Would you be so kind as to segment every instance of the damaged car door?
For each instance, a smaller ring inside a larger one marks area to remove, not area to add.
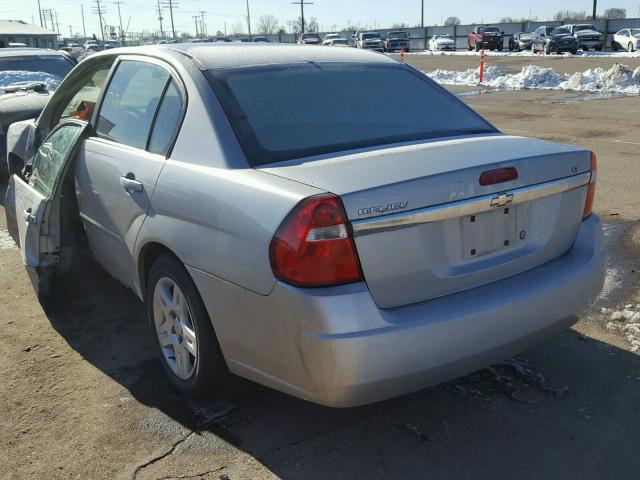
[[[9,182],[6,198],[5,211],[12,235],[20,248],[23,260],[33,285],[41,299],[48,294],[48,279],[54,265],[58,263],[60,256],[60,208],[61,192],[65,176],[70,167],[77,146],[87,127],[87,123],[75,120],[66,120],[59,124],[42,143],[36,152],[32,163],[26,166],[21,176],[12,175]]]

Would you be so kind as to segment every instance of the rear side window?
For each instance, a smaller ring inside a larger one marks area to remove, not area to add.
[[[148,151],[162,155],[167,154],[172,141],[177,131],[183,108],[183,102],[179,91],[176,87],[174,79],[172,80],[167,89],[158,110],[150,141]]]
[[[317,64],[309,64],[228,70],[208,73],[211,81],[250,163],[256,165],[357,148],[456,135],[496,132],[495,128],[453,96],[422,74],[408,67],[397,65]]]
[[[106,91],[101,107],[96,127],[96,132],[99,137],[141,149],[145,149],[147,140],[157,107],[170,75],[168,71],[160,66],[144,62],[126,60],[120,63]]]

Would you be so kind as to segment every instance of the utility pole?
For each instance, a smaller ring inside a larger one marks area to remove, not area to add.
[[[421,28],[424,29],[424,0],[421,0]]]
[[[72,25],[68,25],[69,29],[69,36],[70,38],[73,37],[72,29]]]
[[[162,3],[164,6],[169,8],[170,14],[171,25],[172,33],[172,38],[175,39],[176,37],[174,23],[173,12],[174,8],[178,8],[178,1],[176,0],[163,0]]]
[[[207,36],[207,31],[205,22],[204,17],[206,15],[206,11],[202,11],[202,10],[198,13],[200,13],[201,21],[201,28],[200,30],[202,35],[206,38]]]
[[[305,31],[304,9],[304,5],[311,5],[314,3],[312,2],[305,2],[304,0],[300,0],[296,2],[292,2],[292,4],[296,5],[300,5],[301,11],[301,33],[304,33]]]
[[[249,41],[253,40],[252,39],[251,30],[250,16],[249,5],[249,0],[246,0],[247,14],[247,19],[248,31]]]
[[[82,3],[81,5],[81,12],[83,28],[83,33],[85,40],[86,38],[86,29],[85,24],[84,9]]]
[[[194,19],[195,25],[195,34],[196,38],[199,38],[198,26],[199,16],[197,15],[195,15],[191,17]]]
[[[592,19],[594,20],[596,19],[597,5],[597,0],[593,0],[593,4]]]
[[[162,22],[163,18],[162,13],[162,9],[160,5],[160,0],[157,0],[157,9],[158,17],[160,28],[160,35],[164,40],[164,35]]]
[[[41,7],[40,2],[40,0],[38,0],[38,6],[40,22],[40,26],[43,27],[43,20]]]
[[[119,20],[120,32],[121,46],[124,46],[125,41],[125,37],[124,32],[122,26],[122,21],[121,14],[120,5],[124,3],[125,2],[119,1],[112,2],[117,5],[118,11]]]
[[[93,13],[97,14],[99,18],[100,28],[102,41],[104,41],[103,15],[107,12],[106,11],[104,7],[100,4],[100,0],[95,0],[96,5],[93,8]]]
[[[57,11],[54,11],[55,17],[56,31],[59,35],[60,33],[59,24],[58,20]]]

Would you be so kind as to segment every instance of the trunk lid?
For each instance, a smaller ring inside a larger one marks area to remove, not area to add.
[[[388,148],[370,149],[339,156],[326,156],[262,167],[263,171],[313,186],[340,196],[354,229],[355,241],[365,278],[374,299],[380,307],[389,308],[425,300],[480,286],[541,265],[565,253],[573,243],[581,221],[590,169],[590,152],[579,148],[526,138],[501,135],[488,135],[425,142]],[[484,171],[511,167],[518,171],[518,179],[483,187],[478,180]]]

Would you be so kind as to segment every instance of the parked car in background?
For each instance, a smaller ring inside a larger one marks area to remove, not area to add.
[[[585,148],[502,134],[464,103],[421,72],[384,55],[347,48],[305,49],[290,45],[231,44],[212,46],[185,43],[172,46],[145,46],[100,52],[77,65],[36,120],[12,124],[10,151],[27,164],[9,183],[5,205],[8,228],[17,240],[29,274],[40,295],[86,244],[102,267],[144,301],[155,348],[171,385],[187,396],[200,397],[223,392],[228,371],[304,399],[329,406],[355,406],[410,392],[472,371],[522,351],[569,327],[600,293],[604,280],[606,256],[600,220],[592,211],[596,174],[595,156]],[[98,97],[90,116],[82,113]]]
[[[302,33],[299,38],[298,41],[299,44],[312,45],[320,45],[322,42],[320,37],[318,33]]]
[[[568,52],[575,54],[577,51],[577,42],[574,37],[568,29],[564,27],[552,26],[540,26],[532,33],[532,44],[531,49],[533,53],[542,52],[546,54]]]
[[[99,45],[99,42],[96,40],[88,40],[84,42],[83,47],[85,49],[96,47],[100,46]]]
[[[334,38],[332,39],[326,40],[324,44],[325,46],[340,47],[349,47],[348,40],[344,38]]]
[[[362,49],[367,49],[374,50],[380,52],[384,52],[384,43],[379,33],[377,32],[362,32],[358,34],[356,41],[356,47]]]
[[[509,51],[517,51],[530,50],[532,42],[533,34],[529,33],[520,32],[513,35],[509,38]]]
[[[640,49],[640,28],[628,28],[619,31],[614,34],[612,41],[612,49],[615,50],[621,49],[626,50],[629,52],[632,52]]]
[[[54,91],[60,83],[78,62],[72,56],[66,53],[48,49],[32,48],[2,48],[0,52],[0,177],[6,177],[10,170],[7,162],[6,147],[6,132],[10,125],[15,122],[36,117],[45,106],[50,97],[50,92]]]
[[[384,44],[384,50],[387,52],[401,52],[399,51],[410,52],[410,38],[408,32],[404,31],[392,31],[388,32],[383,42]]]
[[[571,24],[563,26],[566,27],[576,40],[578,48],[587,51],[590,49],[594,49],[601,52],[604,48],[606,39],[604,34],[598,31],[594,25],[590,24]]]
[[[503,41],[502,32],[495,26],[476,26],[468,36],[468,50],[480,51],[482,49],[503,51]]]
[[[328,45],[330,41],[334,39],[338,39],[342,38],[340,34],[338,33],[329,33],[327,34],[326,34],[323,40],[323,45]]]
[[[269,41],[267,37],[265,36],[254,36],[253,38],[253,42],[256,43],[269,43]]]
[[[445,34],[434,34],[428,41],[428,50],[435,51],[456,51],[456,45],[455,41],[451,35]]]

